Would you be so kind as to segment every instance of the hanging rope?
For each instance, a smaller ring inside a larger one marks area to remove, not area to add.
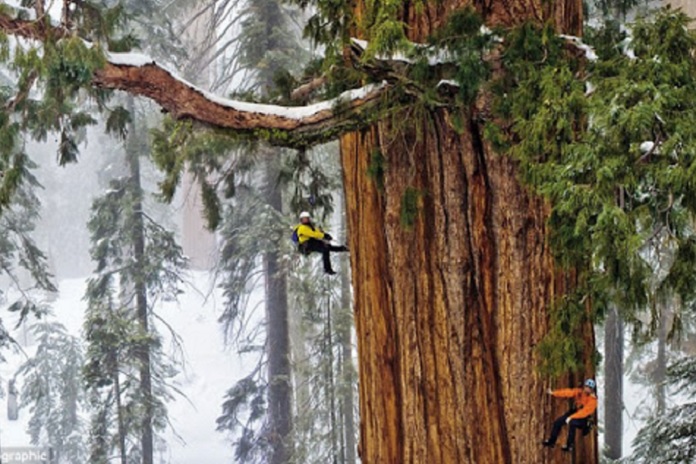
[[[337,424],[336,413],[335,384],[334,373],[333,338],[332,334],[333,330],[331,304],[331,294],[330,279],[324,279],[324,295],[326,299],[326,312],[325,339],[328,346],[328,360],[327,371],[329,390],[330,411],[331,451],[333,464],[338,464]]]

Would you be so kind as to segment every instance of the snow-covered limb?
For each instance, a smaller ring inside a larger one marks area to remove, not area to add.
[[[259,128],[280,129],[295,129],[304,123],[308,123],[315,119],[320,120],[329,116],[322,113],[331,112],[336,105],[346,104],[350,106],[354,103],[371,99],[386,87],[386,83],[376,84],[369,84],[363,87],[346,91],[336,98],[309,105],[296,107],[254,103],[226,98],[208,92],[200,88],[180,77],[174,72],[159,64],[149,56],[138,53],[107,53],[106,57],[109,65],[105,70],[98,72],[95,80],[97,84],[112,88],[120,88],[116,80],[120,77],[126,80],[120,85],[122,90],[130,91],[132,83],[127,79],[128,69],[132,72],[135,67],[155,73],[170,75],[165,80],[171,79],[199,94],[211,103],[232,110],[242,113],[248,113],[280,118],[268,124],[272,126],[239,124],[240,118],[233,119],[227,124],[215,124],[215,120],[209,122],[213,125],[236,129],[255,129]],[[176,115],[187,108],[175,109],[171,110],[164,105],[162,105]],[[142,95],[150,97],[161,104],[159,100],[144,90]],[[120,72],[114,72],[111,67],[119,68]],[[187,106],[191,106],[195,102],[191,102]]]
[[[656,144],[652,141],[645,141],[641,143],[639,147],[640,151],[642,154],[651,153],[654,151]]]
[[[430,66],[436,66],[456,63],[457,58],[445,49],[434,49],[427,44],[417,43],[411,43],[410,46],[418,50],[423,50],[427,51],[428,62]],[[589,61],[595,61],[599,58],[592,47],[584,43],[580,37],[569,35],[561,34],[557,36],[569,42],[583,52]],[[375,57],[378,61],[389,62],[398,62],[408,64],[415,64],[416,60],[401,52],[396,52],[389,56],[379,55]],[[355,38],[351,38],[352,46],[361,52],[366,51],[369,46],[369,42],[365,40]],[[500,37],[494,36],[492,31],[485,26],[482,26],[480,32],[481,36],[491,36],[495,42],[502,43],[503,41]]]
[[[224,98],[205,91],[182,79],[153,61],[148,62],[141,56],[131,54],[127,56],[110,54],[108,65],[95,73],[94,84],[102,87],[121,90],[152,99],[177,119],[192,119],[211,126],[246,132],[258,130],[269,131],[268,138],[273,143],[290,146],[319,143],[336,137],[343,131],[355,129],[356,121],[362,119],[364,110],[377,104],[388,87],[386,83],[369,85],[345,92],[337,98],[305,106],[291,107],[246,102]]]
[[[367,122],[365,111],[379,103],[379,99],[389,87],[387,83],[372,84],[345,92],[337,98],[305,106],[291,107],[252,103],[229,99],[207,92],[184,80],[149,57],[138,53],[106,53],[106,66],[94,73],[93,84],[108,89],[120,90],[152,99],[176,119],[192,119],[209,126],[244,132],[263,131],[271,143],[289,146],[301,146],[325,142],[347,131],[356,129]],[[0,8],[0,30],[10,35],[41,41],[48,37],[59,38],[72,36],[73,32],[65,28],[49,25],[43,21],[31,21],[9,13]]]
[[[438,82],[438,83],[436,87],[438,88],[447,87],[458,88],[460,87],[459,83],[454,80],[448,79],[443,79]]]

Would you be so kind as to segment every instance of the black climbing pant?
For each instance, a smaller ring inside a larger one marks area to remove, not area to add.
[[[311,238],[299,246],[301,251],[301,252],[307,255],[313,252],[317,252],[322,253],[324,270],[326,273],[333,274],[334,272],[332,268],[330,256],[330,252],[345,252],[349,250],[344,246],[335,246],[322,240]]]
[[[574,445],[575,436],[577,429],[585,430],[588,426],[588,418],[581,419],[572,419],[568,425],[569,427],[566,445],[569,447]],[[576,412],[572,410],[555,420],[549,440],[550,445],[555,445],[561,430],[566,423],[568,417]]]

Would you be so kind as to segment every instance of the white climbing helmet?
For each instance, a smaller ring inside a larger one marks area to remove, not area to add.
[[[302,219],[307,218],[311,218],[310,212],[304,211],[300,213],[299,218]]]

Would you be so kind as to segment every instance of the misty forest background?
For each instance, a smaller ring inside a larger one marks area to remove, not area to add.
[[[0,132],[0,144],[22,154],[21,168],[28,178],[12,195],[0,190],[3,209],[0,218],[0,304],[2,308],[2,396],[9,414],[0,416],[0,446],[50,446],[57,454],[57,463],[318,463],[355,464],[358,459],[358,390],[348,257],[334,255],[339,276],[324,277],[319,260],[300,257],[288,238],[299,211],[307,210],[342,242],[347,234],[337,142],[303,151],[226,143],[191,148],[206,167],[185,175],[176,194],[152,160],[153,144],[161,143],[166,130],[159,107],[148,101],[118,93],[111,101],[108,119],[99,115],[92,99],[86,99],[51,131],[37,125],[19,138]],[[659,289],[673,251],[666,240],[654,240],[644,259],[652,265],[653,291],[640,310],[627,315],[616,309],[597,322],[599,421],[603,462],[688,462],[666,457],[672,446],[696,448],[689,384],[696,347],[695,311],[675,295],[666,299]],[[196,85],[216,94],[270,101],[302,83],[306,70],[318,67],[325,50],[304,37],[303,30],[312,13],[276,0],[126,0],[118,4],[91,2],[127,15],[119,26],[133,34],[124,39]],[[659,3],[635,0],[590,0],[585,18],[589,39],[600,24],[625,37],[638,14],[652,18]],[[10,69],[0,69],[1,93],[13,95],[33,78]],[[33,15],[30,3],[3,2],[0,6]],[[38,110],[35,120],[51,116]]]

